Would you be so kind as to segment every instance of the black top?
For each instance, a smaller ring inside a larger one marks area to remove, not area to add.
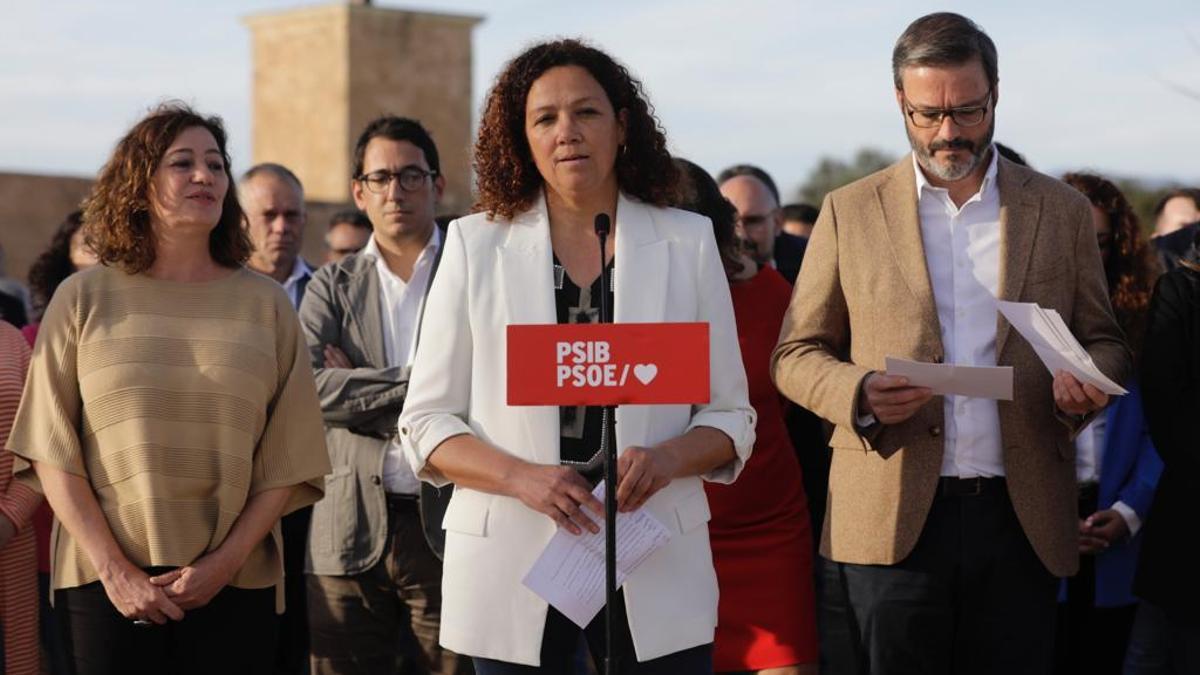
[[[1196,608],[1200,603],[1200,578],[1194,556],[1181,551],[1181,543],[1195,537],[1197,502],[1200,496],[1200,435],[1197,431],[1197,421],[1200,417],[1200,292],[1200,271],[1181,265],[1159,278],[1150,306],[1142,358],[1141,379],[1144,410],[1151,437],[1164,465],[1153,502],[1142,532],[1143,541],[1134,590],[1138,596],[1166,610],[1172,619],[1200,626]],[[1183,259],[1196,261],[1200,256],[1194,251]]]
[[[600,451],[604,416],[602,406],[560,406],[560,462],[579,467],[586,478],[595,484],[602,476],[602,464],[597,456]],[[587,288],[581,288],[573,282],[555,256],[554,261],[555,299],[557,323],[562,324],[600,323],[600,276]],[[608,308],[613,308],[614,298],[611,280],[615,261],[609,261],[604,270],[609,279]],[[589,463],[594,459],[598,460],[592,470],[584,470],[581,465]]]

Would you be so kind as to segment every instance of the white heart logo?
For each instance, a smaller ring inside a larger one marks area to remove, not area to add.
[[[654,380],[657,375],[658,369],[656,365],[652,364],[639,364],[634,367],[634,372],[635,376],[643,385],[647,385]]]

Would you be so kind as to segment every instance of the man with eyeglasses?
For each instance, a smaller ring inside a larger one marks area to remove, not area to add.
[[[442,232],[435,226],[435,213],[444,189],[436,146],[426,129],[416,120],[386,115],[369,123],[356,141],[351,189],[356,206],[368,216],[373,232],[364,249],[316,271],[301,307],[300,319],[309,348],[325,420],[332,472],[326,479],[326,497],[314,506],[309,542],[308,591],[312,669],[316,675],[354,673],[470,673],[469,661],[439,647],[442,530],[439,522],[450,494],[418,481],[403,458],[396,434],[396,421],[405,399],[426,295],[440,259]]]
[[[913,152],[893,166],[833,192],[825,200],[811,242],[812,254],[792,300],[771,368],[783,394],[835,424],[826,529],[823,534],[823,615],[840,610],[839,620],[825,623],[822,648],[837,673],[1046,673],[1053,660],[1057,578],[1074,574],[1080,562],[1073,438],[1109,400],[1105,394],[1064,372],[1049,374],[1030,345],[997,315],[997,299],[1036,303],[1059,312],[1098,368],[1117,383],[1131,376],[1131,356],[1110,308],[1088,200],[1061,182],[999,157],[992,143],[999,89],[996,45],[975,23],[957,14],[937,13],[913,21],[895,44],[892,60],[896,100]],[[885,357],[960,365],[1013,367],[1012,401],[953,395],[940,396],[885,371]],[[848,644],[831,642],[832,631],[840,632]]]
[[[807,239],[784,232],[779,192],[774,180],[761,168],[747,164],[740,164],[726,169],[719,174],[717,180],[722,195],[734,205],[738,213],[735,233],[745,245],[748,253],[758,265],[774,266],[790,283],[794,283],[801,265],[807,243]]]

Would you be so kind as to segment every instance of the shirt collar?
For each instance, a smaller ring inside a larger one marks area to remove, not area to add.
[[[998,163],[999,153],[993,144],[989,149],[990,156],[989,163],[979,190],[980,195],[992,189],[995,185],[998,172]],[[916,153],[912,151],[911,155],[916,181],[916,193],[919,201],[923,188],[941,189],[929,182],[916,157]]]
[[[300,280],[306,277],[311,276],[312,270],[302,258],[297,255],[290,275],[284,282],[284,287],[290,288]]]
[[[442,241],[441,229],[435,224],[432,232],[418,260],[435,253],[441,245]],[[387,268],[377,243],[375,234],[373,233],[364,247],[361,251],[359,255],[370,256],[375,260],[377,264]]]

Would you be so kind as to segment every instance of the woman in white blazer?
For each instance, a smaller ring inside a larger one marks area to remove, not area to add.
[[[557,529],[597,531],[603,512],[587,477],[564,463],[570,455],[596,448],[599,410],[508,406],[506,360],[506,325],[586,321],[601,268],[593,223],[597,213],[611,214],[614,224],[606,255],[615,285],[615,322],[701,321],[710,323],[711,399],[707,405],[621,406],[616,413],[619,506],[624,512],[643,507],[671,529],[672,539],[629,576],[620,595],[622,626],[616,630],[622,673],[711,673],[711,645],[716,618],[717,588],[707,533],[709,511],[701,480],[732,482],[751,453],[755,419],[739,354],[729,290],[708,219],[664,206],[674,194],[678,174],[639,83],[606,54],[570,39],[533,46],[508,64],[489,95],[475,150],[481,213],[454,221],[448,231],[439,272],[427,299],[421,340],[398,429],[416,474],[435,484],[456,484],[447,512],[441,636],[444,647],[474,657],[477,673],[568,673],[581,630],[522,584],[522,579]],[[603,611],[584,631],[594,656],[603,653]]]

